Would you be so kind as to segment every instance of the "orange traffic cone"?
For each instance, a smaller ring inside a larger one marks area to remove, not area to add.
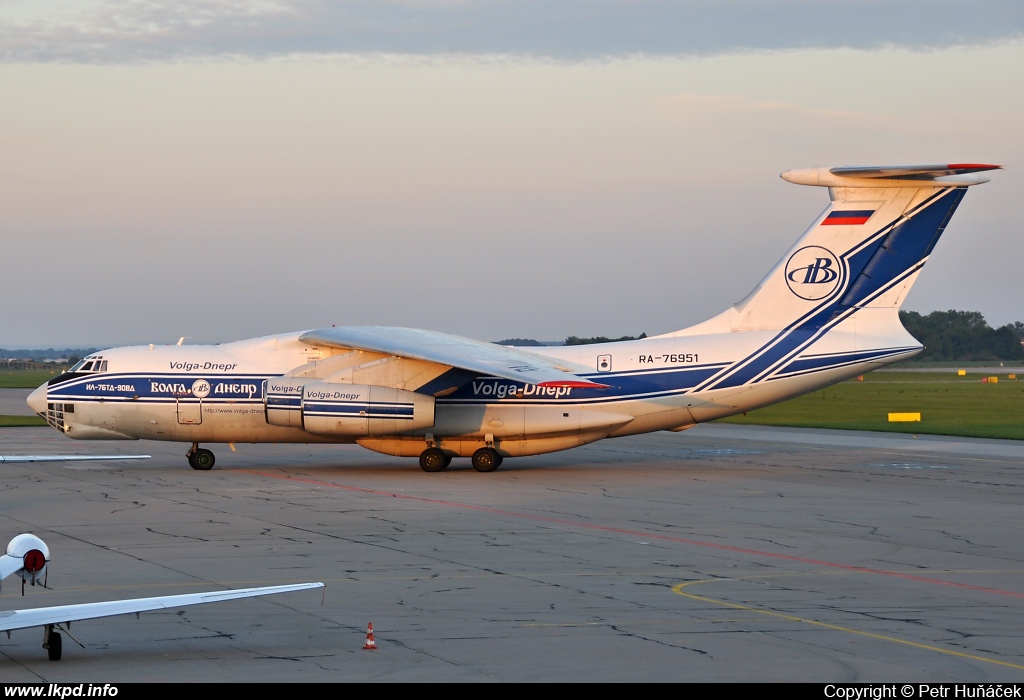
[[[374,635],[372,625],[372,623],[368,623],[368,626],[366,640],[363,649],[368,650],[373,650],[378,649],[374,639]]]

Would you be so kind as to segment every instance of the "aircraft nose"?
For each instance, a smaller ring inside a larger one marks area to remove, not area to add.
[[[35,413],[45,415],[47,410],[47,394],[48,384],[43,384],[32,392],[27,399],[27,404]]]

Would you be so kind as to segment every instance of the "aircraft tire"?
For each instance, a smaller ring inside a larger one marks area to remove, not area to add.
[[[472,457],[472,464],[475,470],[485,473],[492,472],[498,468],[503,460],[500,454],[492,448],[487,447],[477,450]]]
[[[199,449],[189,456],[189,464],[194,469],[203,471],[212,469],[215,463],[215,456],[212,451],[205,449]]]
[[[419,463],[423,471],[432,473],[442,471],[449,466],[451,459],[442,449],[432,447],[425,450],[419,457]]]
[[[61,659],[62,653],[62,639],[60,633],[50,632],[48,640],[48,658],[52,661],[57,661]]]

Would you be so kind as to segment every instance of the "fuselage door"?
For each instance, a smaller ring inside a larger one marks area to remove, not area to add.
[[[180,396],[176,398],[177,408],[177,419],[179,424],[201,424],[202,420],[202,398],[197,399],[191,396]]]

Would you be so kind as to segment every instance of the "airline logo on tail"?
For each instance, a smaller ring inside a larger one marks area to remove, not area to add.
[[[795,252],[787,263],[785,271],[786,282],[792,292],[800,298],[811,301],[821,300],[831,295],[842,281],[842,267],[837,257],[831,251],[819,246],[807,246]]]

